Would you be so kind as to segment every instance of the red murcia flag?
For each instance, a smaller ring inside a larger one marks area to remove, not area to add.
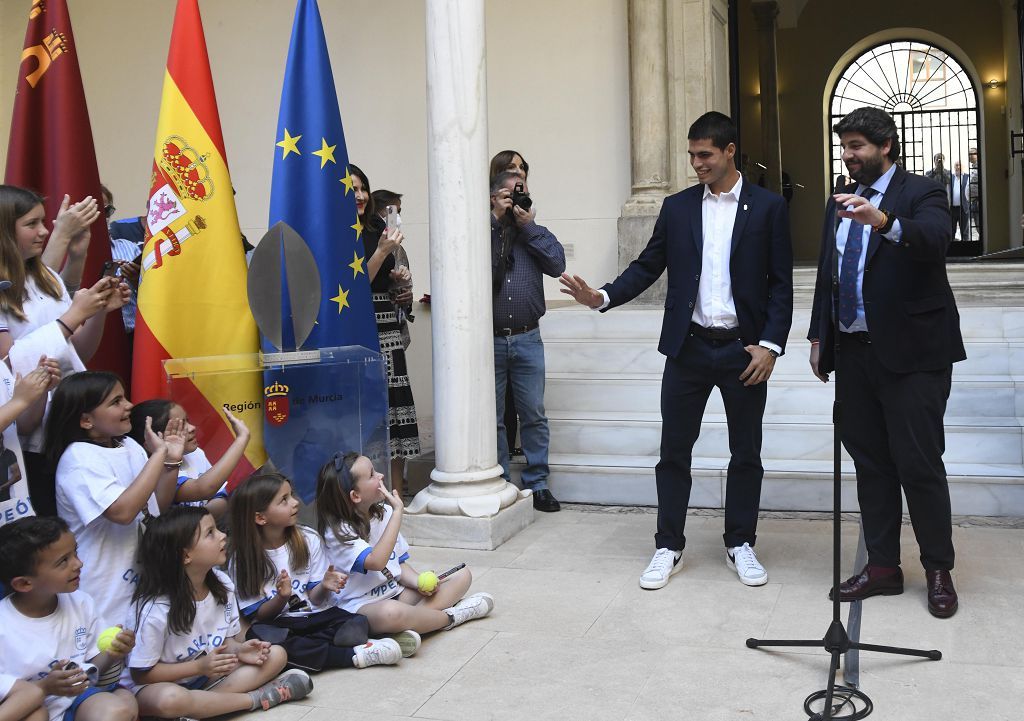
[[[75,202],[90,195],[102,203],[99,174],[75,41],[65,0],[24,0],[28,22],[18,79],[7,159],[5,183],[35,190],[46,197],[47,218],[53,220],[66,193]],[[108,313],[101,344],[88,364],[90,368],[115,371],[126,379],[130,376],[128,346],[120,312]],[[105,260],[111,260],[111,244],[103,213],[91,228],[91,238],[82,280],[83,288],[99,280]]]

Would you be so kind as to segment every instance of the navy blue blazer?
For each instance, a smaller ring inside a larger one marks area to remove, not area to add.
[[[940,370],[966,357],[960,329],[959,315],[946,273],[946,252],[952,237],[950,211],[944,187],[925,177],[908,173],[898,166],[879,207],[897,217],[901,226],[901,242],[894,243],[873,232],[869,236],[862,289],[866,320],[876,357],[886,369],[899,373]],[[819,371],[825,373],[834,370],[834,325],[832,321],[832,282],[835,252],[836,206],[831,196],[827,203],[808,339],[820,339]],[[855,182],[843,191],[851,193],[857,191]]]
[[[761,340],[768,340],[784,350],[792,321],[793,303],[792,269],[793,265],[788,209],[783,198],[744,179],[737,209],[732,238],[730,269],[732,292],[738,318],[740,335],[745,345],[755,345]],[[698,294],[703,248],[702,205],[704,185],[699,184],[667,197],[664,201],[651,238],[644,250],[614,281],[602,287],[609,295],[609,309],[630,301],[649,287],[667,270],[667,291],[659,351],[669,357],[677,357],[686,340]]]

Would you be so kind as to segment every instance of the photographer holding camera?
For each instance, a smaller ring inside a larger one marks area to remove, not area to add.
[[[494,348],[499,461],[503,469],[503,477],[509,481],[509,449],[504,420],[506,387],[510,384],[520,419],[520,430],[526,463],[522,473],[523,486],[532,490],[534,509],[546,512],[557,512],[561,507],[548,488],[548,462],[549,430],[543,404],[545,381],[544,348],[539,329],[539,319],[545,312],[543,273],[556,278],[566,269],[563,247],[548,229],[534,222],[535,215],[525,178],[512,172],[501,172],[493,179],[490,190],[493,297]]]

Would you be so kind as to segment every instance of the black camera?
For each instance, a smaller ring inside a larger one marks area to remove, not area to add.
[[[532,206],[532,200],[528,194],[524,192],[524,187],[522,183],[516,183],[511,196],[513,206],[517,206],[525,211],[529,211]]]

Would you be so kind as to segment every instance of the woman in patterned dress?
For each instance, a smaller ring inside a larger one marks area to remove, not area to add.
[[[359,219],[363,227],[362,234],[381,351],[386,361],[388,388],[391,472],[392,487],[400,496],[404,490],[404,459],[420,454],[420,449],[416,412],[407,369],[406,358],[396,308],[389,291],[394,280],[412,281],[407,268],[397,269],[393,252],[400,245],[403,238],[400,229],[386,235],[384,221],[379,217],[374,207],[370,184],[364,171],[350,163],[349,170],[352,177]]]

